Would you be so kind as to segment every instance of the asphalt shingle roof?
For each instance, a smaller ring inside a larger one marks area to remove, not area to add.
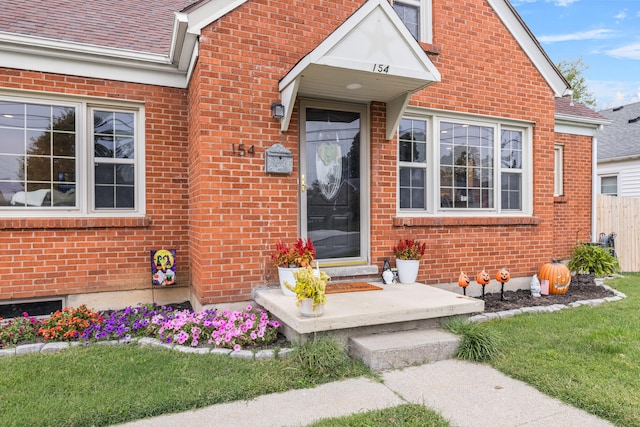
[[[598,161],[603,160],[628,157],[640,155],[640,102],[601,111],[599,113],[608,119],[612,120],[611,124],[606,126],[598,135]]]
[[[601,120],[606,119],[602,115],[586,106],[572,99],[568,96],[564,96],[566,97],[556,98],[555,103],[555,114],[562,114],[577,117],[587,118]]]
[[[2,2],[0,17],[0,31],[10,33],[116,48],[148,53],[169,54],[174,16],[174,12],[178,12],[197,2],[196,0],[126,0],[98,1],[58,0],[14,0]]]

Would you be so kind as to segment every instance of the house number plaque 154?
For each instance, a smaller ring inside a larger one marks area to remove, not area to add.
[[[245,156],[248,154],[252,156],[255,154],[255,150],[254,145],[247,147],[247,145],[241,143],[236,145],[235,143],[232,143],[232,151],[234,155],[239,156]]]

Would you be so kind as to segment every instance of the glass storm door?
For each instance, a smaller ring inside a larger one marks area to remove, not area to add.
[[[312,103],[302,107],[304,124],[300,167],[302,234],[312,239],[317,252],[317,259],[328,263],[342,261],[364,261],[367,255],[366,216],[362,214],[361,207],[365,207],[363,190],[364,179],[361,179],[361,171],[366,170],[363,152],[367,143],[363,136],[363,121],[362,117],[366,117],[366,107],[362,106],[340,109],[314,108]]]

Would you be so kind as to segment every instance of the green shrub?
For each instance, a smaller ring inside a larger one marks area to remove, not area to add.
[[[620,268],[618,259],[607,249],[600,246],[587,243],[582,243],[575,246],[572,252],[572,257],[567,265],[570,271],[580,274],[587,274],[592,273],[597,277],[601,277],[618,272]]]
[[[444,325],[445,329],[460,336],[461,341],[455,357],[465,360],[482,362],[491,360],[501,354],[499,347],[499,336],[491,330],[484,327],[481,323],[470,322],[466,319],[462,318],[453,318]]]

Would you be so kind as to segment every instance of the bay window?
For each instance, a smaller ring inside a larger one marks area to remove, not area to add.
[[[527,185],[531,162],[530,125],[510,121],[489,121],[483,118],[470,120],[453,116],[447,118],[441,113],[437,116],[403,118],[398,128],[398,205],[400,214],[480,215],[509,214],[530,214],[531,190]]]
[[[38,99],[7,97],[0,96],[0,216],[31,215],[44,215],[48,212],[56,216],[94,215],[123,213],[129,215],[141,214],[143,209],[142,140],[141,107],[119,103],[111,106],[95,105],[80,99]]]

